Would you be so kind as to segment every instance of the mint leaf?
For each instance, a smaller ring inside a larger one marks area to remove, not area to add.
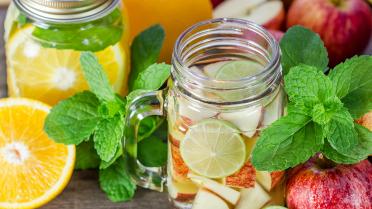
[[[162,141],[161,139],[154,137],[149,137],[139,142],[138,147],[138,159],[144,166],[151,167],[157,167],[166,165],[167,159],[167,144]]]
[[[319,71],[326,71],[329,62],[328,58],[328,54],[326,49],[323,43],[318,34],[315,33],[310,30],[305,28],[301,26],[295,26],[288,29],[288,30],[283,37],[280,42],[280,46],[282,53],[282,58],[283,74],[285,75],[289,72],[291,68],[296,66],[300,64],[304,64],[316,67]]]
[[[325,141],[325,143],[322,152],[327,158],[337,163],[344,164],[352,164],[357,163],[362,160],[362,158],[360,159],[355,156],[349,156],[343,155],[338,152],[333,148],[332,147],[328,141]]]
[[[368,112],[372,109],[372,75],[371,71],[372,67],[372,56],[356,56],[338,65],[330,72],[329,77],[332,81],[334,86],[337,91],[338,98],[341,98],[345,105],[349,110],[353,117],[354,118],[358,118]]]
[[[117,114],[124,114],[125,112],[126,102],[121,99],[120,96],[116,95],[114,100],[102,102],[100,106],[99,107],[99,113],[102,118],[111,118],[115,116]]]
[[[83,52],[80,59],[85,78],[87,81],[91,91],[100,99],[106,101],[110,101],[115,99],[115,94],[104,71],[97,58],[93,53],[89,52]]]
[[[154,25],[144,31],[135,38],[131,46],[131,71],[129,79],[129,88],[131,92],[133,89],[134,82],[137,78],[139,74],[157,61],[159,57],[163,42],[165,37],[165,33],[163,28],[159,25]]]
[[[164,120],[164,118],[159,116],[151,116],[145,118],[140,122],[140,126],[138,132],[138,140],[140,141],[152,135],[163,122]]]
[[[134,82],[133,86],[133,90],[141,89],[146,90],[157,90],[166,82],[170,75],[171,67],[172,66],[165,64],[154,64],[150,66],[145,70],[139,73],[137,78]]]
[[[364,151],[359,151],[359,153],[365,153],[368,157],[368,155],[372,155],[372,131],[371,131],[365,127],[360,125],[356,123],[354,123],[355,129],[357,131],[358,135],[358,148],[363,150]]]
[[[99,101],[95,95],[88,91],[84,91],[58,103],[57,105],[53,107],[51,111],[48,115],[45,122],[44,129],[48,136],[58,143],[71,144],[79,144],[83,141],[89,138],[89,136],[93,134],[100,119],[98,115],[98,111]]]
[[[79,51],[90,51],[95,52],[103,50],[111,45],[117,44],[121,40],[123,32],[122,17],[120,9],[115,9],[112,13],[100,19],[82,24],[68,24],[50,25],[47,27],[35,27],[32,35],[42,41],[40,42],[44,47],[62,49],[71,49]]]
[[[346,153],[351,150],[357,145],[358,141],[358,137],[357,133],[354,128],[354,123],[352,117],[346,109],[342,109],[342,110],[334,114],[331,121],[326,125],[326,133],[327,139],[332,148],[338,152],[342,154]]]
[[[269,127],[263,130],[259,139],[255,146],[252,155],[252,162],[256,169],[269,171],[284,170],[290,167],[296,166],[297,164],[305,162],[307,160],[323,147],[323,135],[320,126],[310,121],[312,119],[304,114],[296,114],[292,113],[276,121]]]
[[[117,149],[119,143],[123,135],[124,127],[124,121],[121,115],[116,115],[115,117],[101,120],[98,125],[94,135],[94,146],[97,151],[98,154],[102,160],[108,162],[115,156]]]
[[[94,146],[91,140],[85,142],[83,142],[76,146],[76,158],[75,169],[89,169],[98,168],[98,167],[100,164],[100,159],[96,152],[94,148]]]
[[[17,18],[18,26],[21,27],[25,25],[28,21],[28,20],[27,16],[22,13],[20,13]]]
[[[289,97],[289,100],[296,103],[301,103],[307,106],[313,107],[312,106],[318,103],[322,103],[326,102],[330,98],[335,97],[335,91],[329,78],[326,77],[321,71],[317,71],[315,67],[304,65],[298,65],[300,66],[293,67],[289,73],[284,77],[285,83],[285,89]]]
[[[115,161],[123,155],[123,150],[121,141],[120,140],[117,148],[117,152],[116,150],[114,157],[111,160],[107,162],[105,161],[101,161],[100,165],[99,166],[100,169],[105,169],[112,165]]]
[[[106,169],[99,171],[99,180],[101,189],[103,190],[111,201],[116,202],[127,201],[132,199],[134,195],[136,188],[136,184],[132,180],[127,170],[126,161],[121,156],[116,162]]]

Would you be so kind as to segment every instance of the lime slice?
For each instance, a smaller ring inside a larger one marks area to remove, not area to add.
[[[188,167],[194,172],[200,175],[210,178],[222,178],[233,174],[239,170],[244,165],[246,157],[246,153],[244,140],[240,135],[238,129],[226,121],[214,119],[207,119],[190,127],[190,128],[180,146],[181,156]]]
[[[232,61],[222,66],[218,71],[215,76],[216,79],[221,80],[239,80],[246,77],[255,75],[261,71],[262,71],[263,67],[262,65],[256,62],[252,61]]]

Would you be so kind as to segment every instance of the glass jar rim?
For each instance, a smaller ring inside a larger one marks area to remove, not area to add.
[[[280,60],[280,49],[278,44],[274,37],[265,29],[261,26],[253,22],[247,20],[235,18],[217,18],[200,22],[190,27],[183,32],[178,38],[175,45],[174,50],[172,61],[173,61],[173,65],[177,65],[181,67],[174,67],[180,73],[195,78],[201,82],[207,82],[220,83],[222,82],[226,85],[230,84],[235,85],[240,83],[244,83],[246,84],[254,82],[256,78],[268,73],[271,69],[275,68],[278,64],[278,60]],[[211,78],[206,77],[193,72],[188,70],[187,71],[188,67],[181,58],[181,54],[183,49],[183,42],[187,40],[187,36],[198,30],[196,29],[213,24],[233,24],[243,26],[250,29],[254,30],[267,40],[272,51],[272,55],[271,58],[262,71],[252,76],[242,77],[244,78],[233,80],[222,80]]]

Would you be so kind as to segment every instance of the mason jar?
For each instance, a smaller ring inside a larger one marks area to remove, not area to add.
[[[5,46],[7,61],[8,94],[12,97],[26,97],[38,100],[53,105],[60,101],[88,88],[87,84],[82,73],[80,62],[80,55],[82,51],[93,51],[106,72],[112,86],[117,93],[123,94],[127,91],[126,87],[129,70],[129,33],[124,9],[119,4],[120,0],[64,0],[60,1],[44,0],[14,0],[9,7],[5,23]]]
[[[167,186],[170,200],[175,208],[211,209],[215,208],[258,209],[271,204],[284,205],[284,171],[269,172],[256,170],[251,162],[251,153],[262,129],[268,126],[283,115],[285,99],[282,83],[282,74],[280,62],[280,50],[278,44],[270,34],[259,25],[245,20],[224,18],[202,22],[189,28],[179,37],[173,52],[171,79],[168,90],[142,94],[130,104],[127,114],[124,142],[131,174],[140,186],[162,191],[163,185]],[[139,123],[142,119],[152,115],[167,116],[168,126],[168,164],[166,168],[151,168],[143,166],[137,159],[137,134]]]

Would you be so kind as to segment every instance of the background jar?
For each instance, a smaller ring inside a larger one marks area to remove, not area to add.
[[[83,76],[80,64],[80,52],[85,51],[90,51],[95,53],[106,72],[113,87],[118,93],[125,94],[127,90],[127,79],[129,72],[129,34],[125,12],[117,0],[95,0],[73,1],[42,1],[16,0],[10,4],[5,22],[5,45],[7,60],[8,94],[14,97],[26,97],[39,100],[54,105],[59,101],[75,94],[88,88]]]
[[[284,170],[272,173],[255,170],[250,161],[252,149],[259,137],[261,130],[282,116],[285,103],[285,96],[283,91],[280,58],[280,50],[278,44],[268,32],[256,24],[244,20],[224,18],[202,22],[185,31],[179,38],[173,51],[172,70],[170,83],[168,91],[148,93],[137,98],[130,106],[126,122],[125,141],[125,148],[129,157],[129,165],[133,178],[137,180],[138,184],[147,188],[162,190],[162,182],[167,182],[170,199],[176,208],[190,208],[198,198],[199,191],[203,191],[203,184],[196,183],[202,178],[234,190],[240,198],[239,202],[231,203],[238,208],[260,208],[265,205],[273,204],[280,205],[284,204]],[[138,163],[136,153],[137,135],[136,130],[140,120],[150,115],[162,115],[168,118],[168,163],[167,168],[148,168]],[[219,148],[223,149],[231,147],[231,143],[226,143],[222,146],[217,146],[222,140],[224,144],[224,133],[227,133],[226,140],[233,134],[239,146],[231,148],[242,150],[239,155],[241,163],[225,173],[212,174],[216,170],[209,172],[209,164],[198,168],[190,161],[202,159],[213,149],[210,156],[214,157]],[[207,143],[186,143],[196,137],[209,138],[216,146]],[[249,205],[237,206],[256,195],[265,197],[262,201],[258,201]],[[221,134],[221,127],[228,131]],[[200,176],[194,179],[189,174]],[[191,154],[187,157],[188,150]]]

